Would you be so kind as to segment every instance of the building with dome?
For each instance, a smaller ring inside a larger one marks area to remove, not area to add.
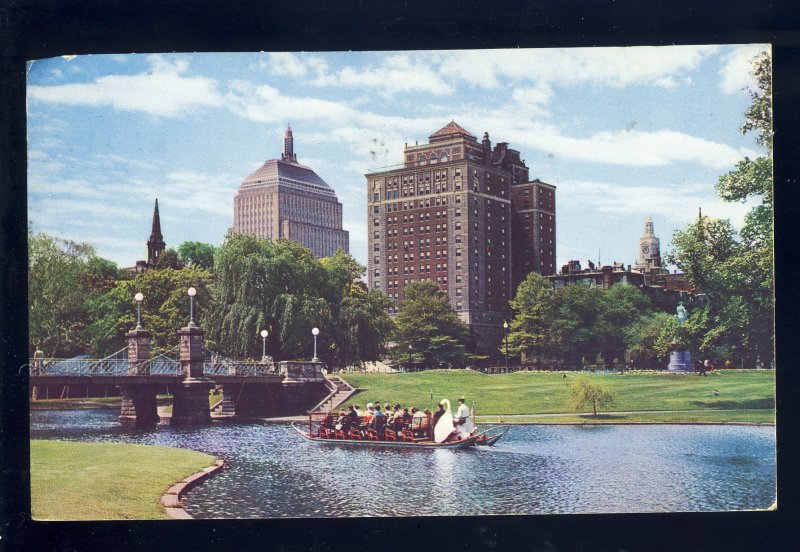
[[[342,205],[338,200],[335,192],[313,169],[298,162],[294,151],[292,130],[289,126],[285,132],[282,158],[269,160],[243,180],[234,199],[234,220],[228,234],[249,234],[268,239],[276,240],[282,238],[293,240],[307,246],[317,258],[332,256],[338,248],[349,253],[349,233],[342,229]]]

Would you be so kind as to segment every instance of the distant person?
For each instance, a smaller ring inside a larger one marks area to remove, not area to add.
[[[710,363],[709,359],[706,358],[704,361],[699,364],[699,366],[700,372],[699,370],[698,376],[702,376],[707,377],[707,371]]]
[[[470,413],[469,409],[465,403],[465,399],[462,397],[458,399],[459,404],[454,421],[457,431],[463,436],[471,434],[474,428],[474,424],[470,417]]]
[[[444,405],[440,402],[436,411],[432,415],[431,425],[430,430],[430,435],[432,439],[433,433],[434,429],[438,422],[439,418],[445,414],[445,410]]]

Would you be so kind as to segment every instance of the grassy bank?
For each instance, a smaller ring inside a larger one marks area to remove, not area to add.
[[[623,374],[586,374],[590,381],[606,384],[615,395],[615,403],[605,412],[680,411],[667,413],[633,413],[602,419],[568,414],[562,418],[531,418],[527,423],[571,423],[593,422],[608,423],[657,421],[670,422],[717,422],[774,423],[774,409],[775,375],[773,371],[746,371],[715,371],[706,378],[693,374],[647,373],[630,372]],[[475,413],[486,421],[499,421],[493,416],[570,413],[568,386],[578,374],[568,371],[565,379],[560,372],[524,372],[490,375],[461,370],[436,370],[409,374],[345,374],[344,379],[361,391],[348,401],[362,404],[377,401],[429,408],[443,398],[448,398],[454,406],[458,396],[466,396],[468,404],[475,403]]]
[[[160,496],[173,483],[212,464],[214,458],[207,454],[182,449],[114,443],[87,443],[31,440],[31,484],[32,516],[38,520],[113,520],[136,519],[169,519],[160,505]]]

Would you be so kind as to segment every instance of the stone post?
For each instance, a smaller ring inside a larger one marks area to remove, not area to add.
[[[156,399],[156,387],[147,383],[137,382],[121,386],[122,394],[121,409],[119,420],[124,423],[135,423],[136,427],[152,427],[159,422]],[[142,329],[136,329],[125,334],[128,341],[128,376],[132,378],[139,376],[149,376],[149,364],[145,362],[150,359],[150,332]]]
[[[204,355],[203,350],[203,339],[204,331],[200,328],[191,323],[186,327],[182,328],[177,332],[180,339],[180,362],[183,379],[177,386],[173,395],[173,409],[171,423],[175,425],[210,424],[211,420],[209,405],[209,392],[214,383],[210,379],[204,377],[203,370]]]

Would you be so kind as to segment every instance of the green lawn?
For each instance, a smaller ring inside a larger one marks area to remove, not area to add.
[[[570,371],[564,379],[561,372],[523,372],[489,375],[463,370],[434,370],[425,372],[398,374],[345,374],[343,378],[360,391],[349,400],[363,406],[368,402],[380,401],[429,408],[441,399],[448,398],[455,407],[458,396],[465,396],[470,406],[474,400],[476,416],[517,414],[570,413],[568,386],[578,374]],[[774,422],[775,371],[730,371],[717,371],[706,377],[689,374],[630,372],[623,374],[586,374],[590,381],[602,382],[614,391],[615,401],[608,411],[698,411],[689,416],[664,417],[662,421],[747,421]],[[625,421],[646,421],[647,415],[632,415]],[[736,411],[715,413],[699,412],[707,409]],[[541,423],[552,423],[549,419]]]
[[[174,483],[212,464],[214,458],[208,454],[181,449],[116,443],[90,443],[31,440],[31,493],[33,518],[37,520],[93,520],[164,519],[169,518],[160,504],[160,496]]]

